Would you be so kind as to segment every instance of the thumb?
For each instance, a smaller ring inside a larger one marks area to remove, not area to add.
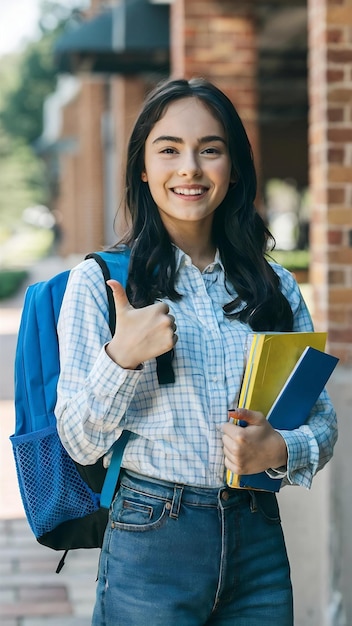
[[[115,280],[111,279],[106,282],[112,290],[115,304],[116,313],[125,309],[130,309],[132,308],[127,297],[125,290],[121,284]]]

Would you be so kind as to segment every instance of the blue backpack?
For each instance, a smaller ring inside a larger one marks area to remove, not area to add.
[[[108,511],[117,483],[123,451],[129,435],[126,430],[115,444],[109,471],[104,470],[102,459],[90,466],[81,466],[72,460],[62,445],[57,432],[54,410],[56,402],[56,388],[60,370],[58,342],[56,327],[69,273],[65,271],[44,282],[40,282],[30,286],[26,292],[17,343],[15,362],[15,433],[11,436],[20,492],[28,522],[38,542],[56,550],[66,550],[57,570],[62,568],[68,549],[101,547],[108,516]],[[128,248],[119,251],[94,253],[86,257],[95,259],[101,267],[105,281],[111,277],[126,286],[130,253]],[[112,334],[115,328],[115,310],[111,289],[107,286],[107,296],[109,304],[109,323]]]

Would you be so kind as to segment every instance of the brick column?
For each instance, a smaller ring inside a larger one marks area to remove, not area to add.
[[[81,78],[81,88],[75,99],[64,108],[64,121],[61,138],[66,147],[60,157],[60,190],[56,208],[62,216],[63,240],[59,251],[64,255],[86,253],[100,248],[104,242],[104,209],[103,186],[103,162],[101,132],[101,121],[105,106],[105,95],[104,80],[98,77]]]
[[[130,134],[136,118],[142,106],[147,89],[149,85],[143,77],[135,75],[127,76],[118,75],[112,78],[112,113],[114,121],[115,133],[116,157],[116,206],[117,214],[115,230],[119,239],[126,229],[126,222],[124,208],[124,184],[125,160],[126,150]]]
[[[352,438],[351,406],[352,400],[351,376],[352,356],[352,101],[352,0],[308,0],[309,66],[309,85],[310,107],[309,134],[310,182],[312,201],[311,228],[311,278],[314,300],[315,322],[317,329],[328,330],[328,350],[341,359],[328,388],[338,415],[339,437],[332,461],[323,473],[324,479],[321,501],[325,509],[321,518],[327,521],[323,537],[319,542],[319,553],[326,553],[321,570],[325,571],[326,586],[322,591],[322,603],[325,619],[318,622],[328,626],[352,623],[352,600],[350,590],[350,582],[352,575],[352,549],[350,541],[350,531],[352,523],[352,506],[345,494],[349,492],[351,483],[350,462],[350,450]]]
[[[310,176],[312,199],[311,234],[311,280],[313,287],[316,327],[328,330],[330,350],[339,357],[344,364],[352,365],[352,140],[352,8],[350,0],[309,0],[308,7],[310,57],[309,61],[310,121],[309,139],[310,145]]]
[[[213,82],[227,94],[235,105],[246,127],[254,152],[258,170],[259,146],[257,116],[258,105],[257,82],[257,47],[253,0],[175,0],[171,6],[171,62],[172,76],[176,78],[181,77],[203,76]]]
[[[103,163],[101,129],[101,123],[103,112],[105,108],[105,90],[104,79],[99,77],[82,80],[81,103],[78,124],[78,133],[80,150],[79,189],[79,204],[76,208],[79,221],[79,230],[77,234],[77,251],[96,250],[104,243],[104,210],[103,187]]]

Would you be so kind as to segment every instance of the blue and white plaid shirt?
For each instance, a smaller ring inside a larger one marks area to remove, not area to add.
[[[74,459],[83,464],[91,464],[104,455],[109,462],[109,450],[125,428],[132,432],[124,454],[123,466],[140,474],[175,482],[208,487],[221,487],[225,481],[221,425],[226,422],[228,409],[234,408],[243,372],[246,339],[251,330],[248,325],[226,318],[221,307],[235,296],[234,289],[229,296],[224,284],[224,271],[219,257],[201,273],[182,250],[176,249],[177,271],[176,289],[183,297],[178,303],[165,300],[176,320],[178,337],[173,364],[176,380],[175,384],[159,386],[156,374],[156,359],[146,362],[141,370],[124,370],[111,360],[104,349],[110,338],[106,289],[100,268],[94,260],[84,261],[72,270],[62,306],[58,327],[61,365],[56,412],[59,433],[63,444]],[[309,487],[315,473],[330,459],[337,436],[336,414],[325,390],[311,413],[306,425],[294,431],[281,431],[288,447],[288,467],[286,481]],[[288,271],[275,264],[274,268],[281,280],[281,289],[290,302],[294,315],[294,331],[312,331],[312,322],[295,280]]]

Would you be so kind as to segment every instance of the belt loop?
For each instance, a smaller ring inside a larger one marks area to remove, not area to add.
[[[181,504],[184,486],[175,484],[174,489],[173,499],[172,501],[170,513],[170,517],[173,519],[178,519]]]
[[[249,490],[250,502],[250,509],[252,513],[256,513],[258,510],[257,498],[255,493],[251,490]]]

